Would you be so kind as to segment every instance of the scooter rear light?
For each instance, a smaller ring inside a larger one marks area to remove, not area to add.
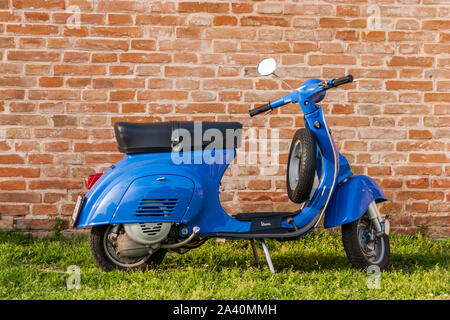
[[[88,176],[87,185],[87,189],[91,189],[97,181],[98,180],[100,179],[103,174],[104,173],[95,173],[97,174],[90,175]]]

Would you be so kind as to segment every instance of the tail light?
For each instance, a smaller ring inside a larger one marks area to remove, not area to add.
[[[90,175],[88,176],[87,185],[87,189],[91,189],[97,181],[98,180],[100,179],[103,174],[104,173],[95,173],[97,174]]]

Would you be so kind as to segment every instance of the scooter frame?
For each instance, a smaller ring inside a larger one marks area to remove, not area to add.
[[[357,220],[365,213],[371,202],[386,201],[384,193],[374,180],[364,175],[353,175],[347,160],[337,149],[328,126],[321,106],[317,105],[325,96],[325,91],[332,87],[331,81],[326,82],[318,79],[309,79],[297,89],[283,97],[270,102],[271,109],[290,103],[299,103],[305,117],[305,127],[312,131],[317,140],[318,154],[317,174],[319,178],[319,184],[313,195],[290,223],[282,220],[281,229],[276,232],[257,231],[251,230],[252,222],[237,220],[226,213],[220,204],[219,195],[220,182],[225,171],[236,155],[236,150],[199,150],[190,152],[191,163],[174,164],[171,153],[156,153],[128,154],[120,161],[108,169],[85,196],[74,226],[80,228],[106,224],[146,222],[171,222],[182,224],[179,235],[184,237],[193,233],[194,226],[199,228],[198,236],[240,239],[289,238],[297,238],[313,230],[325,214],[324,227],[329,228]],[[187,187],[191,191],[183,201],[184,209],[171,215],[159,217],[140,217],[135,215],[137,202],[153,191],[152,187],[157,185],[158,189],[182,194]],[[197,158],[206,159],[199,164],[193,161]]]

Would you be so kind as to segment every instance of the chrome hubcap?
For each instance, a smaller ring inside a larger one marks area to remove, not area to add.
[[[368,261],[369,261],[373,264],[377,264],[381,262],[384,257],[385,253],[385,245],[384,238],[375,236],[376,231],[369,219],[368,219],[366,215],[360,219],[357,227],[358,235],[358,241],[362,252]]]

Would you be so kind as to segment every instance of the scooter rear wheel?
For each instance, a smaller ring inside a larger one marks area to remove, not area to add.
[[[108,238],[111,232],[112,226],[110,225],[103,225],[99,226],[94,226],[91,231],[90,242],[90,246],[93,257],[96,262],[101,269],[107,272],[115,270],[115,269],[127,271],[134,270],[143,270],[152,269],[159,265],[163,260],[166,253],[166,249],[159,249],[151,255],[133,259],[121,258],[114,252],[114,248],[110,244]]]
[[[288,160],[286,184],[288,196],[290,200],[296,203],[302,203],[308,199],[312,189],[314,181],[316,166],[316,141],[313,133],[308,128],[304,128],[297,130],[292,140]]]

